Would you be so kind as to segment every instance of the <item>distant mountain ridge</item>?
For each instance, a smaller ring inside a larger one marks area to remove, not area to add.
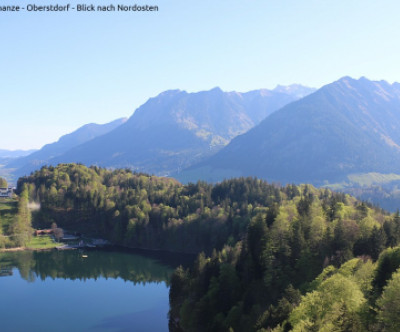
[[[371,81],[365,78],[355,80],[347,76],[335,82],[327,85],[302,99],[287,105],[278,111],[273,113],[254,128],[232,140],[226,147],[210,158],[178,174],[178,178],[185,181],[199,179],[217,181],[225,177],[247,175],[257,176],[271,181],[288,182],[309,182],[320,185],[330,182],[337,182],[347,178],[348,174],[374,172],[400,174],[400,83],[390,84],[384,81]]]
[[[293,84],[286,86],[282,85],[278,85],[271,91],[277,92],[286,93],[296,97],[300,99],[310,94],[310,88],[304,86],[299,84]],[[316,92],[316,89],[312,89],[315,90],[311,92]]]
[[[39,168],[44,165],[53,163],[53,159],[72,148],[88,141],[98,136],[103,135],[113,130],[128,120],[125,118],[120,118],[109,123],[103,124],[97,124],[93,123],[87,124],[79,128],[75,131],[69,134],[64,135],[56,142],[48,144],[43,147],[39,150],[32,153],[27,156],[12,161],[6,166],[9,168],[16,168],[17,175],[29,174],[32,171]]]
[[[256,90],[245,93],[231,92],[224,92],[219,87],[211,90],[194,93],[178,90],[172,90],[166,91],[149,100],[137,109],[127,122],[111,132],[105,134],[73,148],[51,161],[55,163],[68,162],[80,162],[86,165],[96,165],[108,167],[126,167],[159,175],[167,175],[180,170],[209,155],[213,154],[227,144],[233,138],[247,131],[267,116],[283,106],[298,99],[289,92],[284,92],[268,90]],[[303,93],[316,91],[315,89],[303,87]]]
[[[12,150],[0,149],[0,158],[16,158],[26,156],[38,150],[35,149],[25,150]]]

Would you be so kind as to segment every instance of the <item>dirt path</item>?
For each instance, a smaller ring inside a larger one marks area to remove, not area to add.
[[[22,247],[16,247],[14,248],[8,248],[0,249],[0,252],[18,251],[30,250],[28,248]]]

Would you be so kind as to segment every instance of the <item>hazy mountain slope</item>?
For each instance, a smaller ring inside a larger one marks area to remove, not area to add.
[[[311,89],[302,85],[298,84],[293,84],[287,86],[279,85],[274,89],[272,90],[275,92],[279,92],[289,94],[299,99],[303,98],[311,93],[316,91],[316,89]]]
[[[121,118],[105,124],[97,124],[93,123],[84,125],[75,131],[69,134],[63,136],[56,142],[46,145],[39,150],[25,157],[16,159],[7,165],[8,168],[16,168],[15,173],[19,175],[27,174],[41,166],[52,162],[52,159],[64,153],[70,149],[76,146],[86,142],[96,137],[107,133],[113,130],[128,120],[125,118]]]
[[[0,158],[16,158],[26,156],[38,150],[33,149],[31,150],[10,150],[0,149]]]
[[[214,156],[180,174],[180,178],[186,180],[194,180],[199,177],[208,180],[219,180],[230,175],[255,175],[272,181],[291,182],[310,182],[321,185],[326,181],[333,182],[343,180],[348,174],[373,172],[384,173],[400,173],[400,84],[391,85],[384,81],[373,82],[363,78],[356,80],[346,77],[338,81],[323,87],[314,93],[281,109],[271,115],[254,128],[245,134],[233,139],[231,143]]]
[[[177,90],[166,91],[155,97],[148,100],[145,104],[138,108],[128,121],[117,129],[105,135],[99,137],[77,147],[54,159],[54,162],[80,162],[88,165],[95,164],[103,166],[120,167],[130,167],[134,169],[164,175],[179,170],[213,153],[225,145],[234,137],[247,131],[277,109],[297,99],[289,93],[264,90],[258,90],[245,93],[225,92],[218,88],[212,90],[193,93]],[[305,88],[312,93],[313,89]]]
[[[0,149],[0,176],[1,176],[5,177],[9,182],[11,179],[9,174],[13,172],[3,167],[8,164],[14,161],[19,158],[24,157],[38,150],[31,149],[33,150],[12,150]]]

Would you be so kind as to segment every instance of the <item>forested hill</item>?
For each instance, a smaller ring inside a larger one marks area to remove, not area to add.
[[[116,170],[112,171],[96,167],[88,168],[82,165],[70,164],[63,164],[56,167],[45,167],[29,176],[18,180],[18,191],[28,188],[30,199],[40,203],[41,210],[33,215],[34,226],[49,227],[53,221],[62,227],[95,233],[108,239],[117,244],[134,247],[196,253],[203,251],[211,253],[214,248],[221,250],[226,243],[234,244],[245,234],[248,223],[256,211],[280,203],[282,190],[257,179],[239,179],[215,185],[200,182],[196,184],[183,185],[173,179],[151,176],[144,174],[135,174],[128,170]]]
[[[228,180],[214,185],[201,182],[183,185],[173,179],[132,173],[128,170],[110,170],[73,164],[62,164],[56,167],[46,167],[18,181],[18,191],[23,189],[30,199],[40,203],[41,209],[33,215],[35,226],[48,226],[53,222],[66,228],[84,231],[108,238],[114,243],[124,246],[198,253],[202,252],[190,272],[179,268],[171,279],[170,304],[170,329],[178,331],[227,331],[230,327],[235,331],[253,331],[271,328],[284,332],[293,328],[297,331],[319,330],[339,326],[338,331],[378,331],[386,318],[378,312],[369,313],[367,305],[382,307],[386,301],[381,296],[387,281],[400,264],[396,250],[378,258],[383,249],[400,243],[400,215],[391,215],[357,200],[351,196],[333,192],[327,189],[317,189],[310,185],[288,185],[280,187],[255,178],[241,178]],[[332,300],[320,303],[321,294]],[[339,267],[348,261],[339,271],[328,265]],[[314,297],[306,292],[311,290],[317,293]],[[321,305],[328,313],[318,311]]]
[[[338,261],[362,253],[376,258],[377,254],[368,246],[372,236],[376,236],[384,231],[387,241],[395,241],[394,229],[381,227],[392,218],[380,210],[372,208],[350,196],[333,192],[327,189],[317,189],[309,185],[280,187],[255,178],[241,178],[224,181],[215,185],[202,182],[194,184],[183,185],[173,179],[132,173],[128,170],[111,170],[74,164],[62,164],[56,167],[43,167],[29,176],[20,178],[17,190],[27,189],[30,200],[40,203],[40,211],[34,214],[34,225],[50,226],[53,221],[63,227],[85,229],[106,237],[116,243],[134,247],[194,252],[220,250],[227,244],[234,245],[247,234],[248,226],[254,218],[265,219],[268,227],[275,230],[281,241],[291,238],[309,246],[317,246],[322,256]],[[335,242],[335,233],[343,233],[346,241],[340,236],[340,243]],[[301,254],[297,249],[293,254]]]
[[[283,332],[287,331],[300,332],[322,331],[350,332],[378,332],[385,331],[396,332],[400,330],[400,301],[400,247],[390,248],[383,251],[376,262],[365,256],[350,259],[339,266],[329,265],[312,281],[299,288],[295,285],[304,279],[303,275],[287,276],[285,270],[292,270],[284,262],[276,261],[274,266],[274,258],[270,253],[273,248],[265,247],[263,258],[264,263],[262,273],[257,276],[251,252],[243,247],[225,250],[207,259],[203,256],[199,256],[194,268],[189,271],[179,267],[172,277],[170,292],[170,331],[231,331]]]

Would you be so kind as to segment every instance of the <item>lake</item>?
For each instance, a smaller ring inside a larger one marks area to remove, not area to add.
[[[150,252],[142,250],[125,250],[113,248],[109,249],[50,251],[28,251],[0,253],[0,330],[4,332],[9,331],[119,331],[168,331],[168,320],[167,315],[169,308],[168,294],[169,290],[169,279],[174,269],[181,264],[187,267],[193,260],[193,256],[159,252]]]

